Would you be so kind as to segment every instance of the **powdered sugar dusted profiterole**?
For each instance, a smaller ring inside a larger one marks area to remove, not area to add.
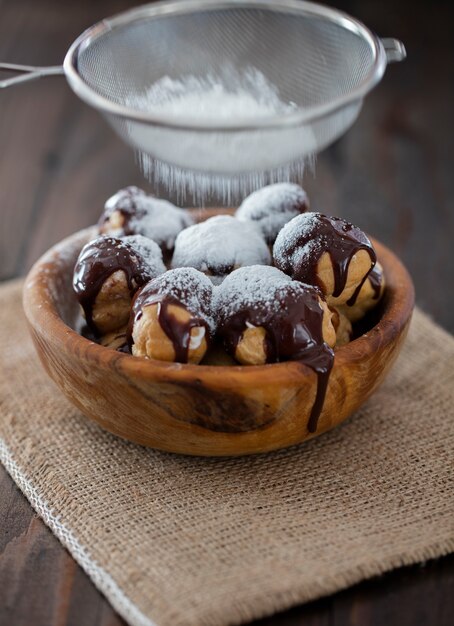
[[[215,283],[221,282],[224,277],[232,271],[241,267],[257,264],[266,265],[271,264],[271,255],[259,229],[254,223],[243,223],[230,215],[218,215],[183,230],[177,237],[172,263],[172,267],[179,267],[192,266],[210,276]]]
[[[142,189],[132,186],[120,190],[106,201],[104,210],[98,222],[101,233],[115,236],[140,235],[150,238],[157,243],[165,254],[171,254],[176,238],[180,231],[194,223],[188,212],[175,206],[166,200],[147,195]]]
[[[47,75],[64,73],[76,94],[103,113],[120,136],[136,150],[146,175],[182,191],[186,189],[200,196],[213,190],[228,198],[237,193],[242,195],[269,182],[288,180],[296,173],[300,174],[305,159],[331,143],[346,131],[358,116],[364,97],[382,78],[388,62],[402,60],[405,56],[404,45],[393,39],[380,39],[357,20],[334,9],[299,0],[186,0],[182,2],[159,2],[134,9],[96,24],[77,39],[67,53],[63,67],[39,68],[2,63],[1,68],[22,74],[0,82],[0,88]]]
[[[149,282],[137,296],[132,307],[128,333],[132,354],[136,356],[143,356],[163,361],[198,364],[204,356],[215,331],[216,326],[212,304],[213,287],[209,279],[202,273],[190,267],[171,270]]]
[[[114,433],[138,443],[175,452],[204,455],[236,455],[278,449],[330,430],[357,409],[381,382],[398,352],[409,324],[413,304],[413,289],[407,273],[393,254],[377,242],[371,240],[357,227],[330,216],[305,212],[295,216],[279,231],[272,260],[257,219],[243,222],[237,218],[217,215],[213,220],[199,211],[191,211],[195,221],[206,218],[204,223],[186,227],[178,235],[172,260],[178,265],[181,262],[186,266],[166,271],[158,243],[139,235],[98,238],[96,227],[77,233],[51,250],[33,268],[24,290],[24,306],[37,348],[48,372],[76,407]],[[255,263],[238,254],[243,253],[243,240],[236,235],[249,229],[266,255]],[[217,245],[196,246],[193,235],[197,227],[202,241],[217,240]],[[80,302],[88,322],[93,321],[89,335],[80,323]],[[313,264],[305,262],[307,246],[314,246]],[[272,205],[277,213],[284,205],[285,194]],[[224,240],[218,238],[220,224],[227,221]],[[214,270],[217,284],[206,274]],[[189,255],[177,264],[175,257]],[[240,260],[247,265],[234,269]]]
[[[306,193],[303,188],[296,184],[288,183],[276,183],[257,190],[243,200],[235,215],[240,221],[249,222],[255,222],[259,227],[268,244],[272,245],[282,227],[295,217],[309,209],[309,201]]]

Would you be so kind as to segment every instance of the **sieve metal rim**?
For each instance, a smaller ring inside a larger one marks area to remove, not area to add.
[[[75,93],[83,100],[103,113],[148,125],[188,131],[207,132],[232,132],[302,126],[319,120],[363,98],[381,79],[385,71],[387,63],[387,55],[382,41],[360,21],[339,10],[304,0],[282,0],[278,3],[273,0],[196,0],[165,0],[137,7],[101,21],[87,29],[73,42],[64,59],[63,68],[68,82]],[[158,19],[164,17],[187,14],[195,11],[220,10],[240,7],[270,10],[282,13],[304,14],[326,19],[366,39],[371,49],[373,61],[368,75],[356,88],[328,103],[289,113],[265,117],[254,123],[249,120],[235,119],[230,123],[223,120],[220,125],[215,120],[197,121],[147,112],[113,102],[95,91],[80,75],[77,65],[79,56],[81,52],[107,33],[150,17]]]

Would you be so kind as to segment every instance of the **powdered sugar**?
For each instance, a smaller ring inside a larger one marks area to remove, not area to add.
[[[168,249],[172,249],[179,232],[193,223],[191,216],[185,211],[176,207],[171,203],[167,201],[145,196],[144,198],[140,197],[138,203],[145,212],[143,216],[131,219],[131,227],[137,231],[153,239],[160,245]]]
[[[283,226],[294,217],[307,210],[309,206],[307,195],[303,188],[296,184],[288,183],[276,183],[262,188],[254,192],[244,200],[236,212],[236,217],[242,221],[252,221],[257,222],[264,236],[268,242],[273,243],[277,235]]]
[[[301,265],[302,261],[313,256],[320,247],[322,243],[317,239],[312,239],[308,241],[303,245],[297,246],[298,242],[310,236],[318,222],[318,219],[321,214],[313,212],[308,212],[295,217],[284,226],[277,236],[273,249],[273,257],[276,265],[285,269],[289,265],[297,266]]]
[[[185,267],[183,268],[177,268],[166,272],[149,283],[144,289],[142,293],[144,297],[149,292],[151,296],[155,295],[173,298],[185,306],[193,315],[202,317],[208,324],[213,333],[216,325],[214,318],[212,306],[213,288],[212,283],[206,275],[191,267]]]
[[[161,249],[156,242],[142,235],[125,236],[121,241],[128,245],[142,258],[144,263],[149,267],[153,269],[153,273],[158,275],[165,272],[166,268],[163,262],[162,253]]]
[[[257,69],[250,67],[240,72],[233,68],[227,68],[219,75],[208,74],[204,76],[187,75],[175,79],[165,76],[153,84],[143,94],[136,94],[126,102],[130,107],[166,118],[170,125],[162,126],[131,123],[125,126],[130,140],[138,149],[139,161],[146,176],[182,193],[188,192],[203,201],[210,192],[229,200],[239,191],[246,194],[267,182],[290,179],[295,170],[301,171],[304,161],[314,153],[317,143],[311,128],[307,125],[295,127],[279,128],[264,125],[259,131],[254,127],[261,122],[298,111],[295,103],[283,100],[276,87]]]
[[[258,229],[253,223],[243,223],[232,217],[223,215],[214,217],[183,230],[177,237],[172,263],[172,267],[193,267],[216,276],[223,276],[237,267],[258,264],[269,265],[271,261],[270,253],[267,246]]]
[[[225,318],[242,309],[249,309],[254,310],[257,306],[270,312],[279,310],[281,303],[275,298],[278,291],[292,282],[291,278],[275,267],[260,265],[253,265],[246,267],[240,268],[229,274],[219,286],[214,289],[214,306],[220,318]]]
[[[146,196],[145,191],[135,186],[129,186],[119,190],[105,202],[105,210],[107,214],[109,214],[120,207],[128,210],[133,209],[135,200],[139,196]]]
[[[128,234],[139,234],[152,239],[163,248],[169,250],[173,248],[178,233],[184,228],[193,224],[193,219],[188,212],[175,206],[171,202],[146,195],[144,191],[135,187],[129,187],[118,192],[105,203],[105,210],[100,221],[104,231],[117,236]],[[110,229],[107,221],[115,211],[120,211],[123,215],[125,222],[123,227]]]
[[[166,75],[156,82],[142,95],[136,95],[127,103],[138,109],[175,118],[180,124],[198,122],[227,122],[258,121],[277,114],[283,114],[294,111],[298,107],[293,103],[286,103],[281,100],[276,89],[266,78],[264,74],[253,68],[247,68],[243,74],[239,74],[233,70],[226,72],[225,80],[212,74],[208,74],[204,77],[188,75],[176,80]]]
[[[238,170],[241,164],[238,155],[232,163],[237,170],[226,174],[210,171],[197,171],[189,168],[189,164],[183,167],[152,157],[144,152],[137,155],[139,164],[146,178],[156,185],[163,185],[172,190],[176,195],[179,203],[184,203],[189,199],[198,206],[203,206],[208,199],[212,202],[213,197],[219,198],[224,206],[231,206],[236,204],[248,194],[266,185],[281,181],[302,180],[307,166],[314,171],[315,165],[315,156],[308,156],[304,159],[297,159],[291,162],[258,171]],[[223,151],[225,147],[220,142],[219,151]]]

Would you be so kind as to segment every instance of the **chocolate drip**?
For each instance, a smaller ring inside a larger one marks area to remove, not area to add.
[[[353,306],[355,304],[361,290],[363,286],[368,278],[374,293],[373,299],[378,299],[380,295],[381,288],[382,274],[380,269],[375,265],[370,271],[369,273],[365,275],[363,279],[357,287],[351,298],[345,303],[349,306]]]
[[[375,266],[371,271],[368,276],[371,286],[374,292],[374,300],[379,299],[382,285],[382,280],[383,278],[381,269],[379,267]]]
[[[234,355],[245,330],[251,325],[266,328],[265,349],[268,363],[290,360],[299,360],[312,369],[317,375],[318,380],[316,398],[312,408],[308,424],[309,433],[315,432],[324,401],[330,372],[333,366],[334,352],[324,341],[322,332],[323,310],[319,302],[318,289],[307,288],[304,292],[297,293],[293,290],[282,290],[276,295],[280,305],[278,312],[271,312],[263,305],[256,303],[254,307],[243,309],[222,322],[219,331],[223,338],[227,352]]]
[[[355,304],[359,294],[365,282],[370,275],[370,270],[363,278],[356,288],[354,292],[350,298],[346,301],[347,306],[352,306]]]
[[[73,287],[77,297],[84,311],[87,324],[96,334],[97,330],[93,322],[93,308],[98,294],[106,280],[114,273],[119,270],[123,271],[126,277],[128,287],[132,298],[136,290],[154,277],[149,267],[143,263],[137,253],[127,243],[112,237],[102,236],[92,241],[83,248],[74,269]]]
[[[191,338],[191,330],[195,327],[205,327],[207,338],[208,332],[207,324],[201,318],[193,317],[184,322],[179,321],[170,311],[169,308],[172,303],[177,306],[182,304],[167,298],[158,303],[158,320],[162,329],[171,341],[175,352],[175,362],[186,363],[188,362],[189,347]]]
[[[315,214],[310,228],[303,228],[301,233],[292,238],[292,244],[284,249],[282,259],[276,258],[276,264],[278,268],[300,281],[320,286],[317,274],[317,266],[320,259],[326,251],[330,256],[334,275],[334,290],[332,295],[336,297],[340,296],[346,285],[349,265],[354,255],[361,250],[365,250],[369,254],[372,268],[376,262],[376,255],[371,243],[365,234],[357,227],[337,217],[329,217],[322,214]],[[310,253],[301,255],[299,260],[294,266],[292,261],[298,250],[311,243]],[[353,304],[357,296],[356,292],[351,299]],[[362,288],[360,284],[358,291]],[[367,273],[363,280],[367,278]]]
[[[205,340],[209,340],[210,332],[207,322],[200,317],[191,314],[190,318],[184,322],[176,318],[169,309],[171,305],[182,307],[188,310],[179,300],[173,297],[157,293],[147,293],[143,291],[136,296],[133,305],[132,313],[128,330],[128,335],[129,345],[132,346],[133,342],[132,333],[134,324],[139,321],[142,316],[144,308],[152,305],[157,304],[158,308],[158,321],[162,329],[171,342],[175,353],[175,361],[181,363],[188,363],[189,349],[191,338],[191,330],[196,327],[205,327]]]

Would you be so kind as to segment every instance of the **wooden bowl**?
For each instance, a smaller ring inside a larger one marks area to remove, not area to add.
[[[296,444],[333,428],[358,409],[380,384],[399,353],[408,328],[414,303],[414,291],[411,279],[398,258],[379,242],[374,242],[387,282],[386,294],[367,332],[347,345],[337,350],[322,411],[315,432],[309,434],[307,426],[317,387],[317,375],[303,363],[295,361],[261,366],[219,366],[170,364],[126,355],[93,343],[75,331],[80,310],[72,290],[72,271],[80,249],[95,234],[92,228],[73,235],[51,249],[34,265],[27,278],[24,290],[24,308],[37,352],[47,372],[74,405],[108,431],[126,439],[161,450],[193,455],[215,456],[240,455],[270,451]]]

